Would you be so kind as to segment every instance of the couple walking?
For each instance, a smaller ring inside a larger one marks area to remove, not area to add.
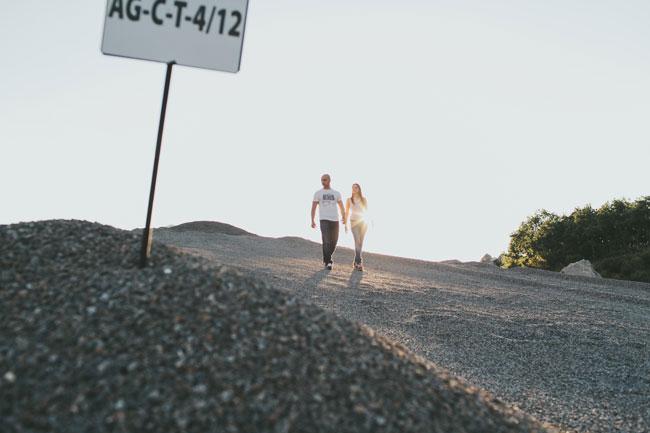
[[[355,243],[355,249],[354,270],[363,271],[362,253],[363,243],[368,227],[364,217],[367,207],[367,201],[363,194],[359,184],[353,184],[350,198],[348,198],[344,207],[340,192],[331,189],[331,176],[326,174],[321,177],[322,188],[314,194],[311,211],[311,228],[316,228],[315,216],[317,206],[319,209],[320,225],[323,247],[323,261],[326,269],[331,270],[333,265],[332,256],[337,246],[339,235],[340,221],[344,226],[347,234],[349,222]]]

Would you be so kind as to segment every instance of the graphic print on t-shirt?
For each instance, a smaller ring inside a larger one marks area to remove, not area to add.
[[[319,208],[320,220],[339,221],[339,214],[337,204],[341,200],[341,196],[338,191],[321,189],[314,194],[314,202],[319,202]]]

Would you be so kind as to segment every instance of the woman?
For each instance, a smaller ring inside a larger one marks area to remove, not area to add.
[[[363,195],[362,190],[359,184],[355,183],[352,187],[352,192],[351,197],[347,199],[345,217],[346,227],[349,220],[355,243],[355,249],[354,270],[363,271],[362,251],[364,239],[368,228],[368,224],[365,220],[365,215],[367,208],[367,200]]]

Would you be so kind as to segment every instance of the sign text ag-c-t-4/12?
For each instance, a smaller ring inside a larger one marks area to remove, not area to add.
[[[216,6],[200,5],[196,6],[191,11],[187,1],[175,0],[157,0],[152,3],[150,9],[142,7],[141,0],[111,0],[108,15],[108,19],[117,19],[138,22],[145,20],[149,20],[153,26],[173,26],[177,28],[188,25],[194,26],[198,32],[236,37],[241,37],[241,28],[243,20],[243,14],[237,10],[229,10]]]

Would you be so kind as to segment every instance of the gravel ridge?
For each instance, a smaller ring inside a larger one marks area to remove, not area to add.
[[[556,430],[457,378],[369,328],[350,322],[260,280],[156,243],[149,268],[137,270],[140,236],[102,225],[80,221],[47,221],[0,226],[0,424],[3,432],[355,432],[544,432]]]

